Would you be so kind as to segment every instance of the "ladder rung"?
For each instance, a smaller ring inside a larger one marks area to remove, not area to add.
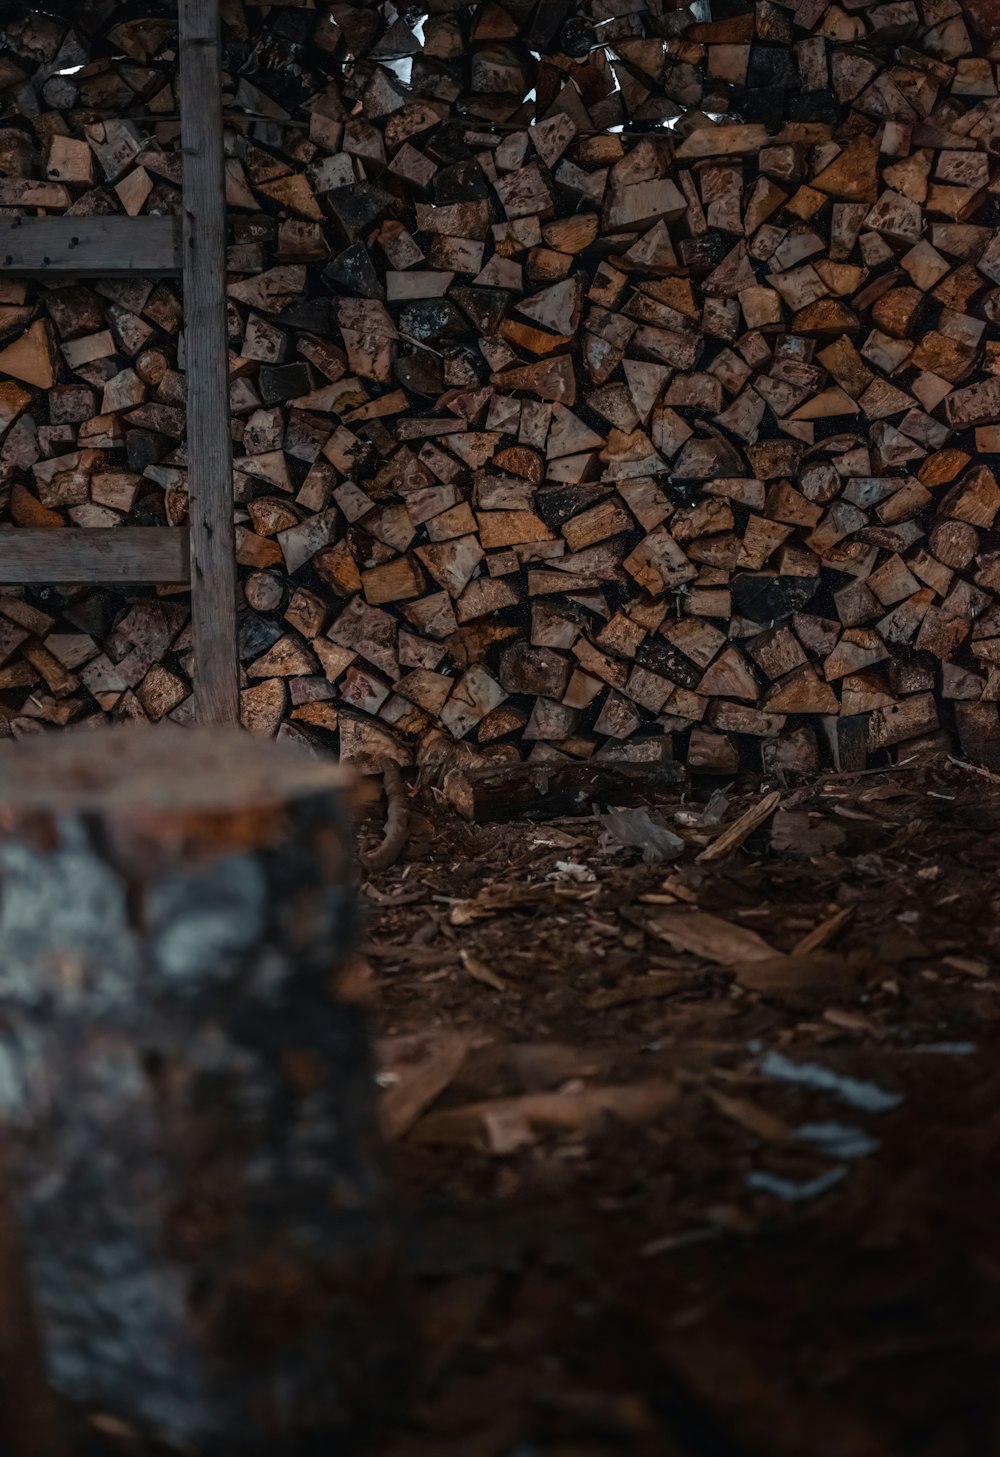
[[[182,268],[180,219],[172,216],[131,217],[99,216],[87,217],[61,216],[33,218],[0,218],[0,272],[48,276],[55,274],[97,277],[129,275],[163,276],[180,274]]]
[[[95,584],[180,584],[188,581],[190,573],[187,534],[184,528],[152,527],[36,529],[15,527],[0,529],[0,584],[13,585],[90,583]]]

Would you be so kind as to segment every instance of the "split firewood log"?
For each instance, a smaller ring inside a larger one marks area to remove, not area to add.
[[[447,736],[457,768],[499,746],[530,762],[582,764],[612,748],[641,762],[649,738],[705,768],[766,760],[773,742],[812,746],[825,763],[919,750],[938,732],[988,740],[997,698],[1000,483],[1000,237],[995,223],[998,35],[983,3],[736,8],[730,16],[573,0],[552,8],[505,0],[434,6],[423,21],[387,3],[270,6],[225,0],[227,282],[244,724],[313,750],[336,751],[367,771],[427,762]],[[37,529],[183,524],[187,513],[182,297],[173,279],[74,279],[0,277],[0,514],[4,525]],[[93,0],[48,14],[11,2],[0,59],[0,227],[46,218],[165,217],[182,209],[175,24],[154,5],[114,13]],[[54,585],[0,597],[0,734],[16,736],[99,718],[189,721],[191,656],[184,591],[109,593]],[[156,654],[126,645],[137,603],[153,601],[162,615]],[[545,670],[513,671],[513,651],[545,651]]]

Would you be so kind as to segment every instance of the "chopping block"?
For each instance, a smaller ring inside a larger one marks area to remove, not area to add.
[[[362,1014],[336,998],[334,979],[353,949],[356,921],[350,774],[340,767],[232,729],[127,726],[38,737],[0,748],[0,1117],[6,1193],[19,1230],[20,1260],[49,1386],[73,1429],[77,1452],[164,1449],[208,1457],[270,1453],[341,1452],[396,1400],[400,1387],[398,1241],[377,1135],[374,1074]]]

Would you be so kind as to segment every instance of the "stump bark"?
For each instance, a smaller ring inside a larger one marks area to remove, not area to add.
[[[129,728],[39,738],[0,751],[0,1104],[8,1179],[17,1211],[50,1384],[96,1430],[124,1432],[200,1454],[312,1451],[312,1443],[362,1427],[373,1408],[393,1402],[396,1378],[396,1241],[375,1129],[373,1073],[361,1013],[334,1000],[332,978],[354,939],[348,778],[342,770],[233,731]]]

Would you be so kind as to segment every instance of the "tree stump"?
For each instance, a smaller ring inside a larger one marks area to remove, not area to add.
[[[196,1454],[299,1453],[364,1421],[369,1405],[391,1404],[395,1367],[396,1244],[376,1135],[373,1074],[362,1016],[334,999],[332,978],[354,941],[348,777],[341,769],[229,730],[130,727],[32,739],[0,750],[0,1107],[6,1159],[51,1386],[97,1431],[127,1432]]]

